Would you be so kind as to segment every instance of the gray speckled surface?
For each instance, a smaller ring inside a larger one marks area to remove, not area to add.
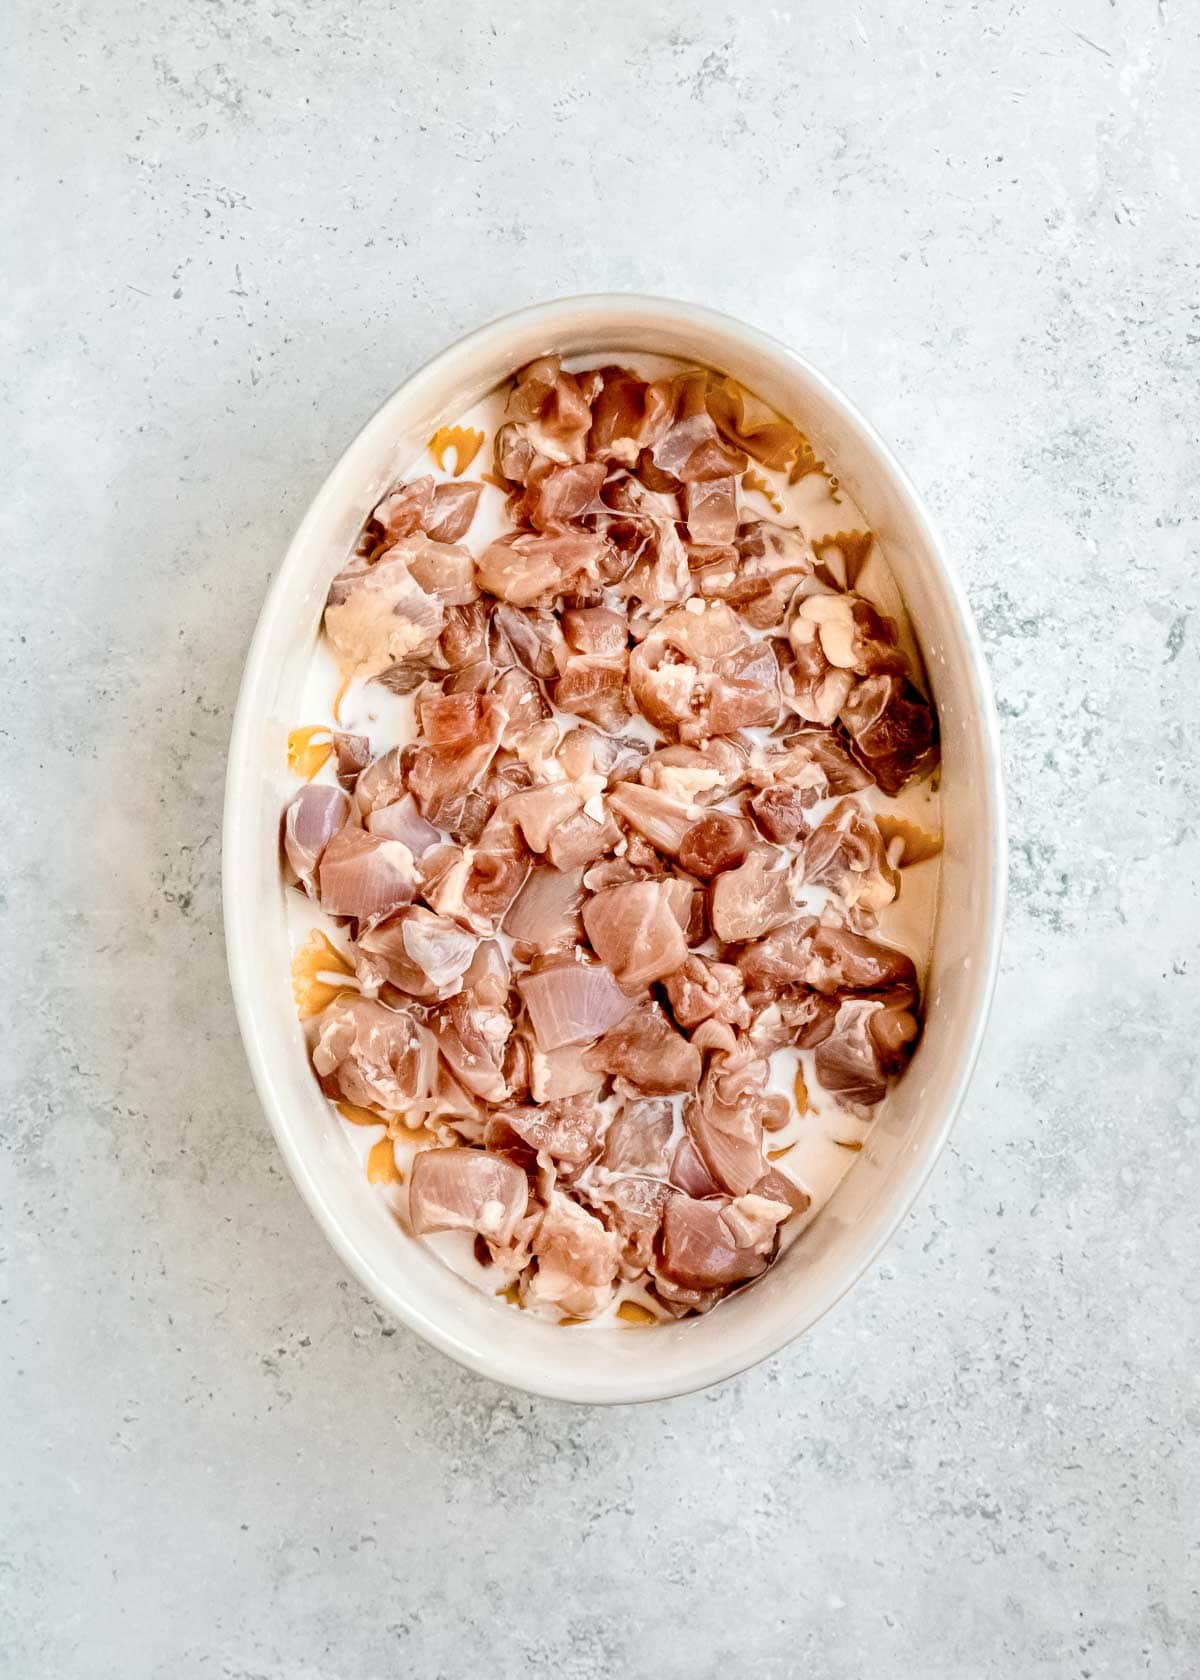
[[[533,1676],[1180,1677],[1200,1667],[1197,942],[1200,678],[1197,10],[1179,0],[858,3],[852,7],[435,5],[21,2],[9,12],[10,362],[4,385],[4,925],[7,962],[0,1291],[0,1673],[15,1680]],[[1013,835],[1011,925],[992,1032],[954,1143],[884,1262],[806,1341],[719,1391],[641,1410],[577,1411],[500,1392],[390,1327],[339,1270],[286,1177],[253,1095],[227,997],[217,895],[222,763],[239,668],[269,573],[334,454],[408,369],[479,320],[548,294],[609,287],[663,291],[721,305],[799,345],[862,402],[930,495],[978,611],[1004,714]]]

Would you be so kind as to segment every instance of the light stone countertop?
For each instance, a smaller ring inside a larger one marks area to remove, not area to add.
[[[738,1676],[884,1680],[1180,1679],[1200,1671],[1200,1071],[1200,818],[1200,213],[1200,13],[1184,0],[895,0],[839,5],[413,3],[16,0],[7,17],[7,367],[3,389],[4,1114],[0,1168],[0,1672],[6,1680],[419,1680]],[[388,1324],[340,1269],[287,1177],[253,1093],[228,998],[220,925],[218,833],[225,748],[242,660],[269,576],[310,497],[351,433],[409,371],[461,331],[529,300],[602,288],[663,292],[720,306],[799,346],[866,408],[930,498],[977,611],[1002,709],[1011,805],[1011,906],[1002,978],[987,1046],[952,1145],[884,1260],[803,1343],[714,1392],[640,1409],[575,1410],[498,1390]]]

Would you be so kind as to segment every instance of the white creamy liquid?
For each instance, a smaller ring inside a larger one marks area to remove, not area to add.
[[[892,1099],[890,1091],[865,1122],[844,1109],[815,1081],[812,1052],[788,1048],[772,1053],[768,1088],[793,1098],[797,1068],[802,1069],[808,1096],[807,1112],[795,1112],[789,1126],[764,1140],[771,1165],[809,1193],[810,1208],[780,1228],[783,1247],[796,1240],[831,1198]],[[343,676],[323,634],[311,658],[299,711],[287,727],[326,726],[368,736],[372,757],[414,738],[414,697],[396,695],[377,682],[353,681],[341,695],[336,719],[333,710]],[[869,527],[845,490],[823,472],[813,472],[789,486],[786,473],[755,466],[783,511],[757,490],[740,495],[745,515],[799,528],[811,542]],[[902,868],[898,897],[879,914],[878,937],[911,956],[924,989],[935,930],[939,859]],[[920,671],[920,657],[899,589],[876,541],[854,588],[896,623],[900,644]],[[935,835],[940,834],[940,803],[934,777],[909,786],[893,799],[873,787],[856,796],[874,813],[897,816]],[[423,1239],[454,1271],[485,1292],[503,1296],[495,1270],[477,1263],[472,1235],[452,1231]],[[484,432],[485,442],[463,477],[475,481],[492,467],[492,441],[503,419],[506,391],[498,387],[452,423]],[[486,483],[465,544],[476,554],[510,528],[504,493]],[[690,365],[669,358],[613,352],[568,358],[563,365],[573,371],[618,363],[647,379],[669,376]],[[344,951],[345,935],[310,899],[296,890],[288,895],[288,916],[293,952],[316,927]],[[407,1179],[416,1144],[400,1136],[395,1143],[396,1160],[406,1182],[377,1186],[407,1230]],[[662,1314],[637,1284],[621,1282],[609,1310],[573,1329],[624,1328],[615,1311],[626,1299]],[[364,1165],[372,1146],[387,1134],[384,1125],[356,1126],[337,1116],[348,1141]],[[455,478],[426,451],[400,475],[398,483],[429,474],[437,483]],[[801,888],[796,900],[800,912],[819,916],[827,897],[826,888]],[[640,735],[655,746],[663,737],[637,714],[621,732]],[[576,726],[578,718],[554,712],[564,730]],[[315,780],[336,780],[331,759]]]

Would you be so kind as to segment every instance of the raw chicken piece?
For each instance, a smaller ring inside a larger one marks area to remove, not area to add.
[[[385,983],[421,1000],[435,999],[459,988],[461,976],[473,959],[476,938],[453,922],[419,906],[410,906],[380,920],[360,933],[356,945],[357,976],[366,990],[375,992]]]
[[[728,477],[692,482],[686,485],[685,507],[689,538],[694,544],[727,544],[734,540],[738,525],[737,491],[735,478]]]
[[[554,1104],[573,1097],[586,1096],[593,1106],[599,1098],[604,1077],[584,1065],[577,1046],[562,1046],[555,1050],[543,1051],[530,1042],[528,1053],[528,1094],[535,1104]]]
[[[677,856],[687,834],[705,813],[701,807],[693,804],[685,804],[668,794],[636,783],[626,782],[610,788],[606,796],[607,808],[659,851],[671,856]]]
[[[808,975],[813,972],[812,939],[818,923],[812,917],[798,917],[779,926],[765,937],[746,946],[738,955],[737,962],[748,988],[765,992],[773,992],[786,987],[808,982]]]
[[[586,442],[592,419],[591,410],[576,377],[562,370],[559,357],[547,356],[529,364],[519,372],[507,406],[506,418],[515,425],[518,433],[537,452],[555,462],[566,464],[585,461]]]
[[[714,1058],[705,1074],[698,1097],[684,1108],[686,1130],[709,1173],[723,1188],[736,1195],[748,1193],[765,1173],[766,1165],[762,1155],[763,1134],[761,1100],[767,1073],[767,1063],[754,1061],[740,1068],[729,1068],[727,1059]]]
[[[722,1211],[721,1218],[739,1248],[748,1248],[763,1252],[771,1246],[778,1226],[791,1215],[792,1209],[789,1201],[769,1199],[759,1189],[733,1200]]]
[[[447,606],[463,606],[473,601],[479,592],[474,579],[474,560],[468,549],[457,544],[439,542],[421,536],[407,539],[395,549],[388,551],[389,557],[403,551],[412,578],[426,593],[439,599]]]
[[[440,831],[423,818],[411,794],[405,793],[396,801],[373,809],[365,820],[370,833],[403,842],[417,859],[442,840]]]
[[[580,927],[579,908],[583,898],[582,867],[564,873],[553,867],[539,866],[532,870],[504,917],[502,928],[516,943],[545,953],[578,940]]]
[[[505,819],[518,825],[530,849],[545,854],[553,834],[584,805],[592,793],[573,781],[556,781],[513,794],[506,798],[498,809]]]
[[[703,1290],[726,1287],[758,1276],[768,1267],[766,1244],[740,1246],[723,1215],[728,1203],[720,1200],[698,1200],[683,1194],[675,1194],[667,1204],[663,1224],[663,1256],[658,1269],[663,1276],[688,1288]]]
[[[571,655],[562,675],[554,686],[554,703],[562,711],[586,718],[608,732],[616,732],[629,720],[631,713],[624,660],[612,660],[583,655]]]
[[[370,759],[370,748],[368,736],[335,730],[332,737],[338,782],[347,792],[353,792],[359,775]]]
[[[420,707],[420,717],[425,744],[418,747],[413,754],[407,781],[426,819],[443,827],[453,820],[459,802],[480,782],[498,747],[508,718],[504,705],[494,696],[471,694],[429,697]]]
[[[707,374],[698,371],[681,374],[672,382],[675,394],[675,413],[671,426],[655,444],[651,452],[656,467],[682,481],[721,479],[741,472],[749,462],[741,450],[730,447],[721,437],[707,407],[706,398]]]
[[[803,857],[804,882],[830,887],[848,907],[863,910],[872,918],[895,898],[899,882],[898,873],[889,865],[883,838],[876,821],[850,798],[843,798],[805,838]]]
[[[430,510],[424,522],[425,533],[434,541],[447,544],[459,542],[467,533],[474,518],[483,488],[482,484],[465,480],[439,483],[434,490]]]
[[[555,553],[556,537],[525,534],[511,536],[492,542],[477,561],[476,574],[480,588],[501,600],[519,607],[530,606],[557,593],[562,587],[562,573]]]
[[[447,1000],[431,1022],[442,1055],[456,1077],[469,1092],[488,1103],[506,1102],[510,1094],[503,1070],[505,1049],[512,1030],[512,1020],[507,1007],[485,1004],[466,990]]]
[[[540,531],[560,529],[599,505],[599,494],[606,475],[605,465],[599,461],[559,466],[550,465],[541,470],[535,470],[526,481],[527,488],[516,509],[516,517]]]
[[[690,1136],[685,1134],[678,1142],[670,1165],[669,1180],[672,1186],[697,1199],[721,1195],[721,1187],[705,1165]]]
[[[564,669],[568,655],[567,643],[557,619],[552,613],[498,604],[494,609],[490,642],[492,658],[500,666],[516,663],[532,675],[542,679],[552,679]]]
[[[754,841],[754,831],[747,821],[728,812],[707,812],[684,834],[678,850],[679,862],[684,869],[703,880],[710,880],[725,871],[742,866]]]
[[[583,909],[583,923],[593,948],[624,988],[634,992],[680,968],[687,956],[687,944],[665,883],[646,881],[611,887],[589,898]]]
[[[401,799],[405,792],[405,747],[395,746],[371,761],[359,774],[355,789],[355,805],[364,823],[374,810],[387,806]]]
[[[611,852],[621,838],[620,831],[606,811],[603,821],[598,821],[581,808],[560,823],[550,835],[546,853],[554,867],[562,871],[580,869]]]
[[[603,966],[569,959],[521,976],[517,986],[527,1009],[539,1048],[548,1052],[563,1046],[589,1044],[625,1018],[635,1005],[618,986],[610,970]]]
[[[928,772],[936,761],[937,725],[930,704],[908,679],[895,675],[878,675],[859,684],[842,704],[838,716],[848,735],[855,756],[886,794],[895,796],[910,779]]]
[[[737,966],[713,960],[695,953],[689,953],[683,965],[666,979],[665,988],[675,1019],[681,1027],[689,1030],[703,1022],[714,1018],[735,1027],[744,1028],[750,1025],[751,1014],[743,994],[743,975]]]
[[[346,825],[336,834],[323,851],[317,874],[321,907],[330,915],[355,917],[361,924],[369,924],[412,902],[418,886],[414,857],[405,844]]]
[[[897,988],[916,994],[916,974],[912,959],[903,951],[844,929],[821,926],[813,934],[811,959],[803,979],[817,991],[828,993],[844,990],[880,992]]]
[[[421,1118],[436,1085],[437,1051],[433,1036],[406,1011],[395,1011],[374,1000],[343,994],[327,1006],[320,1017],[311,1059],[326,1094],[358,1106],[403,1116],[415,1110]]]
[[[376,506],[372,518],[382,528],[385,546],[389,547],[401,539],[425,529],[433,505],[434,481],[431,475],[425,475],[409,483],[396,486]]]
[[[627,467],[634,467],[642,450],[655,444],[670,424],[674,405],[673,394],[668,381],[645,382],[620,366],[601,369],[601,388],[591,408],[592,421],[586,450],[593,459],[619,462]]]
[[[409,1194],[409,1215],[415,1235],[451,1230],[472,1230],[498,1246],[511,1242],[528,1205],[528,1181],[521,1169],[501,1156],[482,1150],[458,1148],[420,1150],[413,1162]]]
[[[553,1305],[574,1318],[589,1318],[604,1310],[612,1298],[621,1249],[617,1237],[606,1230],[601,1221],[557,1190],[553,1190],[531,1246],[539,1264],[528,1287],[527,1300],[534,1305]]]
[[[731,739],[716,736],[701,748],[677,743],[658,748],[646,757],[639,770],[639,782],[682,802],[696,801],[705,804],[725,799],[740,786],[747,772],[748,752],[740,737]]]
[[[507,1108],[500,1116],[521,1139],[536,1151],[546,1153],[570,1168],[581,1167],[598,1153],[602,1117],[594,1102],[581,1096],[540,1106]]]
[[[472,962],[478,942],[473,934],[465,931],[455,923],[420,906],[414,906],[397,918],[402,928],[403,943],[409,960],[423,973],[436,991],[443,992],[458,982]]]
[[[712,888],[711,915],[714,932],[722,941],[735,942],[757,939],[786,922],[796,914],[787,869],[772,868],[776,854],[757,850],[738,868],[725,871],[718,876]]]
[[[321,858],[330,842],[347,821],[351,807],[349,798],[342,789],[321,783],[307,783],[294,797],[286,809],[283,827],[283,843],[287,862],[309,897],[316,897],[315,873]]]
[[[758,829],[768,841],[783,845],[794,844],[807,830],[805,796],[799,789],[782,783],[777,783],[762,789],[750,799],[749,806]]]
[[[722,601],[695,602],[669,612],[630,654],[629,678],[634,698],[650,722],[685,742],[694,742],[746,728],[775,725],[780,709],[778,663],[770,641],[751,643],[739,619]],[[704,609],[693,613],[689,608],[694,605]]]
[[[585,1055],[587,1065],[620,1078],[626,1087],[647,1095],[664,1095],[695,1090],[700,1080],[701,1060],[699,1052],[673,1028],[657,1003],[641,1005],[634,1013],[607,1032]]]
[[[629,1098],[604,1133],[603,1164],[611,1172],[646,1174],[665,1178],[668,1169],[669,1148],[673,1130],[673,1106],[669,1098]]]
[[[821,1085],[840,1100],[868,1107],[880,1102],[886,1093],[887,1081],[880,1066],[869,1029],[869,1018],[877,1006],[866,1000],[854,1000],[839,1006],[833,1033],[814,1051],[814,1066]]]
[[[332,583],[323,621],[331,643],[346,668],[364,678],[376,676],[404,659],[427,655],[436,643],[444,622],[445,611],[442,601],[422,588],[411,575],[403,547],[397,545],[368,570],[361,561],[352,561]]]
[[[620,1269],[625,1276],[637,1277],[649,1266],[654,1256],[654,1245],[662,1224],[666,1204],[675,1193],[665,1179],[630,1174],[609,1177],[591,1186],[587,1193],[606,1224],[621,1240]]]
[[[603,607],[567,610],[562,615],[562,627],[565,638],[576,653],[621,661],[626,659],[628,644],[628,619],[623,615]]]

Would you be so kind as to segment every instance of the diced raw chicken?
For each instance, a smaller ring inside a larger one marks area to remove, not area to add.
[[[654,1258],[655,1241],[661,1228],[666,1205],[675,1193],[665,1179],[635,1174],[605,1176],[603,1182],[592,1184],[587,1193],[606,1225],[619,1237],[621,1244],[620,1269],[625,1276],[636,1276],[644,1272]]]
[[[430,510],[424,522],[425,533],[433,540],[442,543],[457,543],[467,534],[475,515],[483,487],[480,483],[464,480],[439,483],[434,490]]]
[[[373,809],[366,819],[366,826],[372,834],[400,841],[418,858],[441,841],[441,832],[422,817],[412,795],[406,792],[396,801]]]
[[[569,1167],[579,1168],[598,1153],[602,1117],[594,1102],[577,1097],[535,1107],[505,1108],[502,1118],[533,1150],[548,1154]]]
[[[557,870],[566,871],[584,867],[611,852],[621,838],[620,831],[606,811],[604,819],[598,821],[581,808],[560,823],[549,836],[546,855]]]
[[[557,618],[551,613],[498,605],[493,612],[491,644],[492,657],[497,665],[516,663],[532,675],[544,680],[554,678],[565,666],[568,655],[567,644]]]
[[[726,1190],[736,1195],[748,1193],[763,1175],[766,1165],[762,1155],[763,1128],[759,1103],[767,1070],[766,1062],[751,1062],[745,1068],[728,1070],[715,1058],[705,1075],[698,1097],[684,1109],[684,1123],[700,1158],[714,1179]]]
[[[468,1091],[489,1103],[504,1102],[510,1093],[503,1071],[505,1051],[512,1028],[512,1019],[506,1007],[484,1004],[464,990],[448,1000],[431,1022],[440,1051],[456,1077]]]
[[[418,882],[412,852],[402,843],[350,826],[343,827],[324,848],[317,874],[320,904],[330,915],[355,917],[361,924],[376,921],[414,900]]]
[[[436,1084],[437,1050],[432,1034],[406,1011],[393,1011],[375,1000],[343,994],[329,1004],[320,1017],[312,1055],[313,1065],[327,1094],[361,1107],[403,1116],[427,1106]]]
[[[286,858],[298,881],[310,896],[316,896],[315,873],[321,858],[330,842],[347,821],[351,807],[350,799],[342,789],[327,784],[310,782],[300,789],[286,809],[283,827],[283,841]]]
[[[675,1019],[682,1028],[690,1029],[714,1017],[735,1027],[749,1027],[750,1011],[745,999],[742,973],[736,965],[716,961],[695,953],[689,953],[683,965],[666,979],[665,987]]]
[[[620,1241],[600,1220],[557,1190],[552,1191],[532,1245],[538,1264],[528,1289],[528,1299],[534,1304],[553,1305],[574,1318],[589,1318],[604,1310],[611,1300],[620,1257]]]
[[[609,789],[605,802],[610,811],[647,840],[658,850],[672,856],[677,856],[687,834],[705,814],[703,807],[683,803],[669,794],[631,782],[625,782]]]
[[[874,784],[889,794],[936,762],[937,721],[888,619],[854,587],[873,538],[853,529],[811,545],[803,530],[752,516],[775,492],[740,476],[751,459],[791,479],[822,470],[802,432],[729,378],[700,368],[650,381],[615,365],[574,374],[546,355],[515,375],[488,482],[507,489],[508,531],[466,548],[483,484],[421,476],[383,496],[328,596],[324,625],[346,676],[370,677],[413,703],[416,737],[370,761],[368,736],[331,729],[340,787],[310,782],[284,815],[287,866],[350,929],[344,985],[313,1000],[314,1068],[330,1097],[464,1139],[463,1147],[418,1151],[410,1193],[413,1229],[473,1231],[495,1278],[517,1280],[522,1304],[584,1318],[607,1308],[618,1276],[637,1280],[663,1314],[702,1313],[769,1264],[783,1220],[810,1208],[808,1191],[764,1158],[763,1135],[789,1127],[808,1098],[775,1090],[767,1057],[788,1046],[809,1052],[822,1092],[865,1118],[907,1062],[919,1031],[917,974],[910,956],[866,936],[899,885],[887,822],[853,797]],[[797,888],[822,889],[821,920],[797,914]]]
[[[474,560],[468,549],[455,543],[438,542],[426,537],[415,537],[405,540],[403,551],[412,578],[426,593],[439,599],[447,606],[463,606],[473,601],[479,593],[474,576]],[[389,550],[389,555],[395,554],[398,550]]]
[[[770,853],[756,851],[738,868],[722,872],[717,878],[712,889],[711,916],[714,931],[722,941],[737,942],[758,939],[794,916],[795,909],[787,870],[772,867],[775,860]]]
[[[700,1080],[701,1058],[699,1053],[667,1020],[658,1004],[641,1005],[636,1012],[613,1027],[584,1055],[588,1065],[617,1077],[628,1087],[647,1095],[664,1095],[695,1090]]]
[[[527,489],[517,508],[517,515],[539,531],[560,529],[599,505],[599,495],[607,471],[601,461],[547,467],[541,471],[535,471],[526,481]]]
[[[887,795],[896,795],[909,780],[930,770],[935,761],[936,721],[930,705],[910,681],[897,675],[879,675],[860,683],[841,705],[838,718],[848,733],[854,755]]]
[[[749,988],[762,991],[777,991],[782,988],[807,982],[813,965],[812,942],[817,925],[816,920],[810,917],[798,917],[783,924],[761,939],[748,945],[738,954],[737,963]]]
[[[575,782],[559,781],[536,787],[511,795],[503,801],[500,809],[506,819],[518,825],[532,851],[545,853],[556,830],[583,807],[589,794]]]
[[[571,655],[564,671],[554,687],[554,703],[562,711],[586,718],[608,732],[617,732],[631,716],[624,662],[583,655]]]
[[[382,528],[387,547],[425,528],[432,508],[434,495],[434,481],[431,475],[425,475],[409,483],[396,486],[376,506],[372,518]]]
[[[415,1235],[451,1230],[469,1230],[500,1246],[511,1242],[528,1205],[528,1181],[521,1169],[503,1157],[484,1150],[457,1148],[420,1150],[413,1162],[409,1192],[409,1216]]]
[[[817,991],[829,993],[845,990],[881,992],[899,987],[916,994],[916,973],[912,959],[903,951],[848,930],[822,926],[816,929],[812,937],[811,959],[804,980]]]
[[[502,926],[505,932],[517,942],[536,951],[547,952],[577,940],[580,927],[579,908],[583,898],[582,867],[564,873],[554,867],[538,866],[533,869],[505,915]]]
[[[699,1199],[721,1195],[721,1186],[709,1171],[698,1152],[690,1136],[685,1134],[679,1141],[674,1152],[669,1171],[670,1183],[690,1196]]]
[[[664,883],[647,881],[614,886],[589,898],[583,908],[584,925],[593,948],[623,987],[635,991],[678,970],[687,956],[687,944]]]
[[[652,448],[652,459],[659,469],[683,481],[719,479],[742,472],[747,464],[747,456],[724,441],[707,409],[706,395],[707,376],[702,372],[681,374],[672,382],[675,390],[675,416],[670,427]]]
[[[627,617],[603,607],[566,610],[562,615],[562,627],[565,638],[576,653],[623,661],[627,653],[629,630]]]
[[[636,1173],[665,1177],[668,1169],[670,1143],[673,1131],[673,1106],[669,1098],[633,1098],[626,1100],[604,1135],[603,1164],[611,1172]]]
[[[634,466],[642,450],[655,444],[670,425],[675,398],[667,381],[646,382],[620,367],[601,369],[602,385],[591,409],[592,421],[587,443],[587,453],[595,459],[616,461],[628,467]]]
[[[704,813],[684,834],[677,853],[681,867],[703,880],[710,880],[727,870],[736,868],[743,864],[754,841],[754,831],[747,821],[728,812],[714,811]]]
[[[531,1042],[528,1055],[528,1094],[534,1103],[553,1104],[576,1096],[587,1096],[593,1105],[599,1099],[604,1076],[584,1065],[577,1046],[564,1046],[544,1052]]]
[[[758,1276],[766,1269],[768,1262],[764,1246],[740,1246],[723,1215],[727,1203],[720,1200],[697,1200],[681,1193],[672,1197],[666,1207],[663,1226],[663,1255],[659,1270],[668,1278],[686,1287],[703,1290],[726,1287]]]
[[[370,757],[370,744],[366,735],[334,730],[332,738],[338,779],[340,786],[349,792],[354,791],[359,774],[366,766]]]
[[[899,882],[898,873],[889,865],[883,838],[876,821],[851,798],[843,798],[805,838],[803,855],[804,881],[830,887],[848,907],[856,907],[873,916],[895,898]]]
[[[459,694],[428,699],[421,707],[421,723],[426,743],[414,751],[407,781],[426,819],[437,824],[453,817],[456,804],[480,782],[499,745],[507,720],[507,712],[499,700],[489,695]]]
[[[508,404],[506,418],[516,426],[518,433],[539,453],[552,461],[565,464],[585,461],[587,436],[592,422],[591,409],[575,376],[563,371],[558,357],[547,356],[529,364],[519,372]]]
[[[331,643],[346,667],[363,677],[375,676],[407,658],[427,654],[434,647],[444,622],[445,610],[441,600],[426,591],[413,578],[403,551],[398,545],[368,570],[354,561],[333,581],[323,619]]]
[[[738,514],[736,480],[732,477],[693,481],[686,485],[686,517],[689,537],[692,542],[704,544],[723,544],[732,542],[737,532]]]
[[[546,1052],[571,1044],[587,1045],[624,1019],[635,1005],[618,986],[610,970],[602,965],[569,960],[521,976],[517,986],[527,1009],[539,1047]]]
[[[760,1191],[735,1198],[722,1210],[721,1218],[739,1248],[762,1252],[770,1246],[779,1225],[790,1216],[792,1210],[788,1201],[779,1201],[767,1198]]]

